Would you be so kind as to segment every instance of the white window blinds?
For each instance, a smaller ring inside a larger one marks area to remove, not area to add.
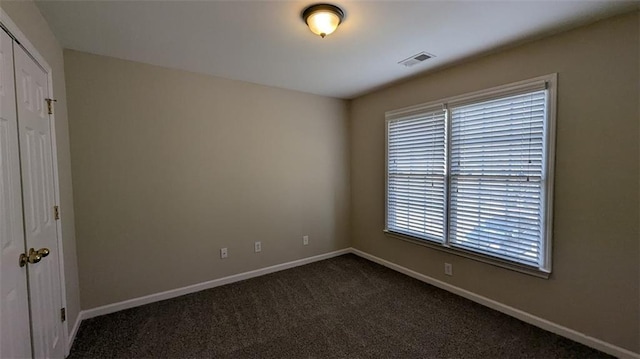
[[[387,175],[386,230],[441,245],[464,255],[478,255],[548,272],[550,268],[549,248],[552,193],[548,176],[553,166],[553,122],[550,123],[550,113],[555,107],[555,96],[550,95],[550,85],[555,90],[555,74],[444,101],[434,107],[427,105],[387,112]]]
[[[541,264],[543,207],[542,197],[544,130],[546,99],[546,90],[532,92],[489,100],[451,108],[451,165],[450,222],[450,243],[468,250],[477,251],[520,263],[537,267]]]
[[[445,168],[446,151],[445,144],[445,111],[442,108],[419,115],[387,122],[388,149],[387,204],[387,226],[389,230],[439,242],[444,242],[445,214],[445,181],[446,177]]]

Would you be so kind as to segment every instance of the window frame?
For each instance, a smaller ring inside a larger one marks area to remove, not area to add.
[[[388,236],[497,266],[523,273],[543,278],[549,278],[552,270],[552,253],[554,178],[556,137],[557,73],[550,74],[460,95],[385,112],[385,204],[384,233]],[[451,196],[450,192],[451,182],[450,160],[451,152],[451,107],[467,103],[471,103],[503,97],[513,94],[526,92],[541,84],[545,83],[547,94],[546,118],[544,122],[544,140],[543,151],[541,204],[542,212],[540,217],[543,250],[540,252],[543,259],[541,266],[531,266],[450,245],[449,230]],[[389,230],[389,123],[395,121],[430,112],[439,108],[444,108],[446,112],[445,119],[446,134],[445,139],[446,166],[445,181],[445,219],[444,228],[445,236],[443,244],[438,242]]]

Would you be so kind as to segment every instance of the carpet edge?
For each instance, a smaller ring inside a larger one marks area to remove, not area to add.
[[[363,258],[384,266],[388,268],[467,299],[510,316],[537,327],[569,339],[611,355],[624,359],[640,359],[640,354],[593,337],[526,312],[472,292],[417,272],[397,264],[375,256],[355,248],[351,248],[351,253]]]
[[[250,271],[149,295],[123,301],[81,311],[69,336],[68,349],[70,351],[82,321],[88,319],[184,295],[280,271],[351,253],[375,263],[452,293],[535,326],[622,359],[640,359],[640,354],[593,337],[526,312],[423,274],[349,246],[343,249]]]
[[[279,264],[274,265],[246,272],[236,274],[204,282],[165,291],[131,299],[81,311],[78,316],[68,340],[67,349],[69,353],[78,330],[83,320],[113,313],[124,310],[189,294],[248,279],[288,269],[335,257],[346,254],[353,253],[351,247]]]

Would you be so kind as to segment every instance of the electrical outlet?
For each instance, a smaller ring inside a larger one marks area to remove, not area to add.
[[[220,251],[220,258],[222,258],[223,259],[228,257],[228,252],[227,248],[221,248]]]
[[[305,246],[309,244],[309,237],[310,236],[307,235],[303,236],[303,245],[305,245]]]
[[[446,275],[452,276],[453,275],[452,268],[452,264],[448,263],[445,263],[444,266],[444,270]]]
[[[254,245],[254,249],[256,253],[261,252],[261,243],[260,241],[256,241]]]

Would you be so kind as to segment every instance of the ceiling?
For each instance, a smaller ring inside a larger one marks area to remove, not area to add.
[[[345,20],[335,33],[323,39],[311,32],[300,17],[301,11],[314,1],[49,1],[36,2],[63,47],[113,57],[338,98],[352,98],[393,82],[516,43],[638,8],[636,1],[383,1],[335,1],[346,13]],[[422,51],[437,56],[410,68],[402,66],[398,62]]]

